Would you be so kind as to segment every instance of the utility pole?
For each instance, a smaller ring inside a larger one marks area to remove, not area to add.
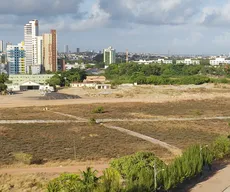
[[[76,144],[74,139],[74,158],[76,161]]]
[[[157,189],[157,172],[156,163],[156,159],[154,159],[154,184],[155,192]]]

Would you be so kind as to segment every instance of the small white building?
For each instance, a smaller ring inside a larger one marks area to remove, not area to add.
[[[168,64],[172,64],[174,62],[172,60],[160,59],[159,59],[154,62],[161,64],[159,63]]]
[[[222,64],[230,64],[230,60],[226,60],[225,58],[219,57],[221,58],[217,58],[214,60],[210,60],[210,65],[216,66]]]
[[[193,65],[199,65],[200,64],[200,60],[186,59],[182,60],[178,60],[177,59],[176,64],[180,64]]]

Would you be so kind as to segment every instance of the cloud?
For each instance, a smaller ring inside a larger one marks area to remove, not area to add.
[[[203,8],[201,12],[201,16],[199,22],[201,24],[208,26],[226,26],[230,24],[230,14],[229,16],[230,8],[230,1],[228,1],[226,2],[221,4],[221,6],[207,6]]]
[[[86,30],[88,29],[97,28],[105,26],[108,22],[110,18],[110,14],[105,12],[103,9],[102,10],[99,4],[99,1],[98,1],[92,6],[91,11],[88,16],[88,17],[83,19],[79,21],[72,22],[70,26],[70,29],[76,31]]]
[[[78,12],[80,4],[84,1],[82,0],[19,0],[8,0],[6,1],[1,1],[0,12],[1,15],[6,14],[8,14],[20,16],[30,15],[37,16],[58,15],[63,14],[75,14]]]
[[[118,20],[121,22],[136,23],[150,25],[175,25],[188,23],[191,18],[198,13],[201,0],[153,0],[155,1],[149,0],[125,0],[127,1],[119,0],[100,0],[100,6],[103,10],[111,15],[111,20]]]

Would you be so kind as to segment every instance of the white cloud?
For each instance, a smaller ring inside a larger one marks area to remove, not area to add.
[[[102,27],[108,24],[109,18],[110,18],[110,14],[105,12],[105,11],[100,8],[99,1],[97,1],[92,7],[88,17],[85,19],[73,21],[75,20],[73,20],[70,25],[70,29],[76,31],[80,31],[89,29]]]

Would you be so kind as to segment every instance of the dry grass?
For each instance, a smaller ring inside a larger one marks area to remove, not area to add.
[[[224,121],[205,121],[189,122],[185,122],[171,121],[169,122],[150,122],[142,123],[144,122],[137,123],[139,122],[133,123],[113,123],[113,125],[119,126],[134,131],[141,133],[168,143],[172,145],[176,146],[182,149],[184,149],[194,144],[208,144],[212,142],[216,138],[220,135],[227,135],[230,133],[230,129],[228,125],[228,122]]]
[[[70,114],[75,115],[79,117],[90,118],[128,118],[151,118],[160,116],[165,117],[165,116],[176,117],[183,117],[206,116],[230,116],[230,110],[229,112],[230,104],[230,99],[216,99],[214,100],[209,100],[195,101],[195,100],[175,102],[161,103],[115,103],[93,104],[72,105],[62,106],[54,106],[49,108],[52,110]],[[91,111],[98,106],[102,106],[105,110],[105,113],[101,114],[92,114]]]
[[[61,115],[55,114],[49,111],[49,107],[48,106],[48,111],[44,111],[45,107],[27,107],[23,108],[14,108],[0,109],[0,120],[6,120],[4,119],[11,120],[35,120],[33,119],[40,120],[58,120],[70,119],[67,117],[65,117]]]
[[[1,175],[0,173],[0,191],[5,192],[20,192],[18,191],[25,192],[41,192],[45,191],[47,184],[49,181],[51,179],[57,176],[58,175],[50,174],[50,175],[46,173],[47,174],[31,174],[23,175],[23,177],[20,175],[11,175],[5,174]]]
[[[70,159],[74,159],[74,142],[75,140],[76,152],[76,160],[80,161],[93,160],[108,159],[115,158],[141,151],[151,151],[160,157],[166,157],[171,156],[169,152],[156,145],[147,142],[132,136],[128,136],[114,130],[107,129],[98,125],[91,126],[87,124],[79,123],[77,124],[62,124],[58,125],[48,124],[39,124],[41,125],[32,124],[24,125],[20,124],[14,125],[5,125],[7,129],[4,135],[0,135],[0,145],[4,147],[0,154],[0,165],[9,164],[14,163],[13,153],[22,152],[33,155],[34,159],[49,161],[64,161]]]

